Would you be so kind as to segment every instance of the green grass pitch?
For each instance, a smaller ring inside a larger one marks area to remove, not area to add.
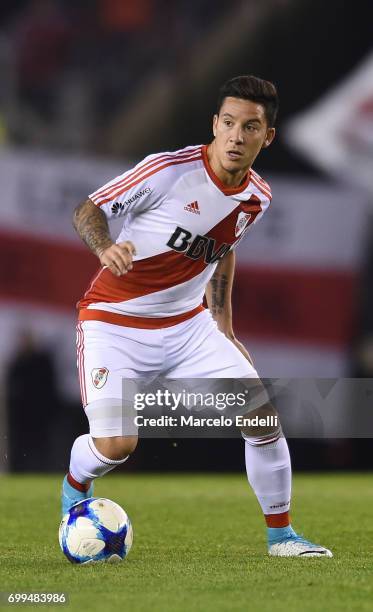
[[[134,525],[134,545],[127,560],[117,565],[74,566],[66,560],[59,548],[57,536],[59,521],[59,492],[61,476],[27,476],[13,475],[0,477],[0,591],[66,591],[69,596],[69,604],[58,608],[68,610],[154,612],[264,611],[317,612],[340,610],[372,611],[373,604],[373,476],[368,474],[307,474],[294,476],[292,516],[294,527],[308,538],[330,547],[336,556],[332,559],[289,559],[269,558],[266,554],[264,526],[259,507],[243,475],[168,475],[128,475],[124,472],[107,476],[96,484],[96,495],[114,499],[126,509]]]

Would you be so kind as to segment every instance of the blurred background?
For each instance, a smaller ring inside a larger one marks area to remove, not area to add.
[[[272,185],[273,205],[263,220],[240,244],[234,294],[234,319],[236,335],[246,344],[262,377],[308,378],[373,377],[373,84],[372,5],[370,0],[350,2],[311,0],[172,0],[2,0],[0,11],[0,175],[2,195],[0,203],[0,355],[1,377],[0,420],[0,471],[66,470],[72,440],[88,428],[80,402],[75,357],[75,306],[98,263],[76,236],[71,225],[72,210],[88,194],[150,153],[209,142],[218,88],[227,79],[240,74],[254,74],[277,84],[281,105],[276,142],[259,156],[254,168]],[[243,469],[242,446],[238,440],[144,440],[126,469]],[[301,440],[291,440],[294,467],[303,469],[372,467],[371,440]],[[358,415],[359,406],[351,398],[346,409]]]

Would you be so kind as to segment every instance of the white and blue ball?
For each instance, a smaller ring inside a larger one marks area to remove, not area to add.
[[[108,499],[91,497],[79,502],[70,508],[69,512],[62,519],[59,530],[59,541],[62,550],[71,563],[84,564],[96,562],[119,562],[127,556],[132,546],[133,536],[132,526],[128,516],[121,506]]]

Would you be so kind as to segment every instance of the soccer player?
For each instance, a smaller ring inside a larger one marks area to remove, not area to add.
[[[122,411],[122,379],[161,375],[171,378],[259,378],[248,353],[233,333],[231,295],[234,272],[236,246],[243,236],[263,215],[272,200],[269,185],[251,168],[258,154],[274,140],[278,101],[276,89],[272,83],[252,76],[240,76],[227,81],[220,90],[216,113],[213,118],[213,140],[209,145],[189,146],[178,151],[150,155],[134,167],[97,190],[74,211],[74,225],[81,238],[99,259],[101,266],[80,302],[77,341],[79,377],[83,404],[90,425],[90,433],[79,436],[72,446],[69,471],[63,482],[62,497],[62,512],[93,493],[93,481],[127,460],[137,445],[137,436],[123,430]],[[280,427],[252,428],[243,430],[247,476],[264,514],[267,527],[269,555],[278,556],[333,556],[328,549],[310,542],[297,535],[290,525],[291,467],[288,447]],[[107,219],[123,216],[123,227],[115,244],[111,238]],[[260,416],[275,415],[274,408],[268,403],[255,410]],[[206,293],[208,308],[201,306]]]

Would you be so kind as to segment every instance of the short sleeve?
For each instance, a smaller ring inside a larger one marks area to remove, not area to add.
[[[140,213],[158,204],[163,194],[159,178],[152,170],[152,156],[150,156],[131,169],[113,179],[89,195],[89,197],[96,206],[103,210],[108,219],[114,219],[129,213]]]

